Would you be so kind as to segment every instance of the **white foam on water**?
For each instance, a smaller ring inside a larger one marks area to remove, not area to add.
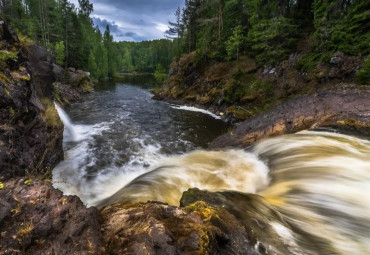
[[[171,108],[181,110],[189,111],[198,112],[209,115],[210,116],[216,119],[221,119],[221,117],[209,111],[202,109],[190,106],[171,105]]]

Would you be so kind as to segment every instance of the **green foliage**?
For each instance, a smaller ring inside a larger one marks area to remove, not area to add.
[[[364,65],[362,69],[358,72],[357,77],[357,83],[365,85],[370,85],[370,57],[368,57],[364,63]]]
[[[56,84],[54,82],[52,85],[52,89],[53,95],[56,101],[57,100],[59,103],[60,101],[60,95],[59,90]]]
[[[235,27],[233,31],[233,34],[226,43],[226,47],[227,55],[229,60],[234,58],[238,59],[240,54],[241,47],[245,39],[244,35],[243,34],[243,27],[240,25],[239,25]]]
[[[337,0],[331,1],[319,0],[321,1],[315,1],[313,7],[315,29],[314,33],[312,49],[317,52],[324,52],[329,51],[331,52],[340,51],[350,55],[363,54],[370,54],[370,36],[368,32],[370,29],[370,2],[366,0],[350,1]]]
[[[294,49],[296,45],[297,39],[296,34],[297,26],[293,24],[292,20],[290,19],[280,17],[278,18],[261,20],[255,23],[250,29],[247,36],[247,43],[251,53],[256,59],[259,64],[266,66],[270,65],[287,58]]]
[[[154,76],[156,80],[159,84],[161,84],[166,80],[168,75],[167,74],[165,69],[159,64],[158,64],[156,69],[154,73]]]
[[[64,41],[61,41],[57,43],[56,42],[55,47],[56,63],[61,66],[65,65],[64,64],[65,58],[65,50]]]
[[[296,67],[298,70],[305,71],[313,70],[321,61],[321,55],[312,53],[303,57],[299,60],[297,65]]]

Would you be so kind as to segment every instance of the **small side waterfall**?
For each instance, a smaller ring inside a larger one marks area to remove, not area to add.
[[[70,141],[77,141],[77,134],[75,128],[66,112],[56,103],[55,102],[55,106],[60,118],[62,121],[65,127],[64,139]]]

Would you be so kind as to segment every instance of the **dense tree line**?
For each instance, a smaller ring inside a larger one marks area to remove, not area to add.
[[[237,58],[242,54],[247,54],[255,58],[260,65],[269,65],[287,58],[291,52],[296,51],[298,41],[303,38],[311,38],[310,54],[302,61],[301,68],[307,68],[326,57],[325,53],[340,51],[350,55],[366,55],[370,53],[370,0],[334,0],[330,1],[324,0],[185,0],[185,6],[182,10],[178,9],[175,14],[175,22],[170,22],[170,27],[167,32],[168,36],[174,39],[175,52],[177,56],[187,52],[196,51],[198,61],[210,59],[228,60]]]
[[[167,69],[172,59],[172,42],[169,40],[160,40],[140,42],[114,42],[108,25],[103,35],[94,25],[90,16],[93,10],[93,5],[87,0],[78,0],[79,6],[77,7],[66,0],[1,0],[0,4],[1,18],[4,19],[17,29],[19,33],[48,49],[55,55],[58,64],[65,67],[73,67],[89,71],[94,79],[102,80],[114,76],[119,72],[154,72],[157,66],[160,65]]]

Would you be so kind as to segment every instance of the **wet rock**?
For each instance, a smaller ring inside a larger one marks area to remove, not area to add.
[[[204,254],[218,254],[222,255],[235,254],[261,254],[252,247],[243,228],[233,216],[222,209],[214,208],[210,207],[203,202],[197,202],[186,207],[180,208],[161,203],[153,202],[149,202],[145,204],[119,204],[108,207],[102,210],[103,222],[103,232],[104,238],[107,243],[107,253],[112,254]]]
[[[1,231],[0,246],[0,254],[77,254],[104,254],[104,249],[103,240],[100,231],[100,226],[98,222],[99,214],[97,208],[86,208],[78,198],[74,196],[63,196],[61,192],[56,190],[49,184],[43,182],[24,179],[12,180],[4,183],[4,188],[0,190],[0,227]]]
[[[332,57],[330,60],[330,64],[335,65],[337,65],[343,60],[339,57]]]
[[[279,214],[259,196],[254,194],[245,194],[233,191],[217,192],[212,192],[200,190],[195,187],[183,193],[180,203],[184,210],[190,211],[192,207],[196,212],[206,215],[214,214],[215,216],[210,218],[210,222],[215,226],[223,230],[224,234],[223,239],[219,237],[218,240],[222,240],[228,245],[225,249],[227,253],[218,253],[221,254],[307,254],[307,252],[300,250],[297,246],[288,244],[284,241],[274,229],[270,223],[277,222],[282,226],[286,225]],[[297,253],[292,252],[293,249]]]
[[[316,93],[305,95],[286,102],[262,114],[257,115],[243,122],[230,134],[226,134],[216,139],[210,144],[210,148],[235,147],[247,147],[264,138],[297,132],[303,130],[326,126],[331,126],[335,125],[339,126],[348,125],[360,130],[370,128],[370,88],[365,86],[346,86],[322,90]]]

